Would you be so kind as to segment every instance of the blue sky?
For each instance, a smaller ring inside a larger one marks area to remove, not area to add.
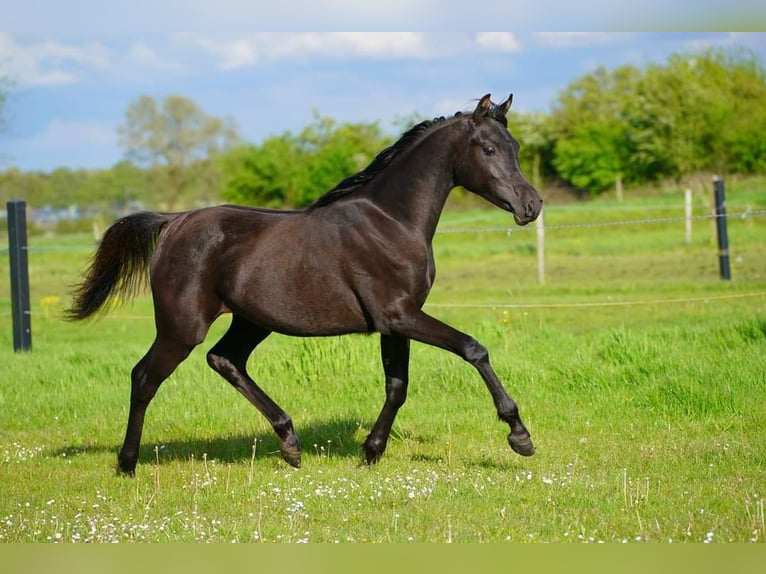
[[[4,112],[6,127],[0,135],[0,169],[15,166],[25,170],[50,170],[60,165],[75,168],[107,168],[123,158],[117,143],[117,129],[130,102],[143,94],[160,98],[174,93],[194,100],[207,114],[232,117],[244,138],[255,143],[269,135],[298,130],[312,121],[313,110],[341,121],[379,121],[385,130],[393,130],[391,120],[417,112],[431,117],[469,108],[473,100],[490,91],[497,102],[513,91],[516,110],[547,110],[561,88],[596,67],[663,62],[672,53],[700,50],[710,46],[742,46],[766,55],[766,33],[685,32],[681,33],[639,33],[379,32],[339,33],[311,32],[260,33],[244,31],[233,21],[229,31],[171,33],[145,27],[141,33],[118,30],[102,34],[88,30],[63,33],[41,27],[30,31],[0,32],[0,75],[12,80]],[[190,0],[185,5],[192,13],[198,3]],[[402,0],[388,0],[388,7],[396,7]]]

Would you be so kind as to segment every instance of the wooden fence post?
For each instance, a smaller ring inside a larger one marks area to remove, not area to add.
[[[616,198],[618,202],[623,202],[623,191],[622,178],[622,174],[618,174],[616,177],[616,183],[615,181],[616,189]]]
[[[686,189],[684,196],[685,227],[685,244],[690,246],[692,239],[692,193],[691,189]]]

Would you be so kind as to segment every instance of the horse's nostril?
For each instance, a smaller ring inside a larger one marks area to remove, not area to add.
[[[542,204],[542,200],[537,201],[533,199],[529,201],[526,205],[526,216],[530,217],[534,217],[540,208]]]

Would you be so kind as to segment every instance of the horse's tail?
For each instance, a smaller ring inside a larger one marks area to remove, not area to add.
[[[177,215],[149,212],[141,212],[121,218],[107,229],[94,256],[82,282],[74,288],[72,306],[65,311],[65,317],[70,321],[83,320],[103,309],[108,302],[113,302],[118,295],[123,300],[132,298],[146,282],[150,260],[162,228]]]

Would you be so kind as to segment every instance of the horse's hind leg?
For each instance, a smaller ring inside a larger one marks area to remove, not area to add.
[[[189,354],[194,347],[171,342],[162,338],[158,335],[148,352],[136,365],[131,374],[131,394],[129,418],[124,442],[118,456],[118,463],[121,472],[128,475],[133,475],[136,467],[145,414],[148,406],[161,384]]]
[[[301,450],[291,419],[249,376],[246,371],[246,362],[254,348],[268,336],[270,332],[251,323],[242,317],[235,315],[229,329],[213,348],[208,352],[207,359],[210,366],[220,374],[265,416],[281,440],[280,450],[284,460],[294,467],[300,467]]]
[[[386,397],[382,410],[371,431],[362,446],[368,464],[374,464],[379,460],[386,448],[388,438],[395,418],[400,408],[406,400],[408,381],[408,371],[410,342],[409,338],[390,335],[381,335],[381,356],[386,379]]]

